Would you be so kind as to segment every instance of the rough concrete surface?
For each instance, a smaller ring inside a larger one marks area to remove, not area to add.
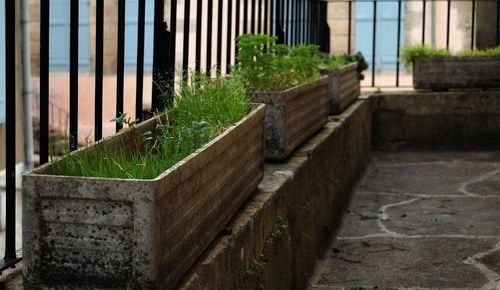
[[[500,68],[500,57],[490,56],[450,56],[448,57],[418,57],[414,60],[413,67],[413,85],[415,89],[428,89],[436,91],[444,91],[448,89],[475,89],[500,88],[500,77],[497,72]]]
[[[286,159],[295,149],[314,134],[320,130],[327,121],[329,109],[329,78],[324,76],[313,82],[297,86],[290,89],[278,92],[265,92],[252,94],[253,101],[266,104],[266,119],[265,134],[266,142],[265,146],[266,150],[266,159],[269,160],[281,161]]]
[[[45,286],[129,289],[171,289],[219,233],[251,193],[255,191],[264,174],[264,128],[265,106],[259,105],[240,121],[157,177],[149,180],[63,176],[51,175],[53,164],[49,163],[38,168],[23,177],[23,239],[25,289],[39,289]],[[109,148],[120,142],[134,147],[137,136],[155,128],[158,122],[155,118],[142,123],[133,130],[128,130],[79,151],[74,154],[84,154],[105,146]]]
[[[280,164],[266,164],[264,178],[258,189],[238,212],[228,226],[232,229],[230,234],[222,236],[215,240],[186,276],[178,288],[186,290],[214,289],[243,290],[255,289],[284,290],[305,288],[315,262],[339,218],[349,196],[352,186],[365,167],[369,159],[371,144],[371,121],[368,101],[357,101],[344,112],[327,123],[324,128],[292,154],[291,158]]]
[[[359,75],[357,71],[358,63],[354,62],[346,65],[334,71],[328,72],[329,78],[329,98],[330,114],[340,114],[343,110],[356,101],[360,94],[360,82]]]
[[[374,146],[380,148],[399,148],[404,147],[427,148],[467,148],[471,149],[482,148],[500,148],[500,91],[462,91],[445,93],[427,92],[401,92],[372,95],[370,99],[372,104]]]
[[[497,189],[500,176],[500,151],[411,151],[389,152],[377,151],[363,178],[357,186],[336,238],[316,265],[316,270],[309,283],[309,289],[500,289],[500,193]]]

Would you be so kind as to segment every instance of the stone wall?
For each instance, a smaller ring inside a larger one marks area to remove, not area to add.
[[[463,1],[452,1],[450,16],[450,49],[457,51],[470,48],[472,21],[472,6],[471,2]],[[328,23],[330,27],[330,42],[331,52],[337,54],[346,53],[348,48],[348,3],[336,2],[329,2],[328,7]],[[426,1],[426,10],[425,43],[429,45],[434,45],[440,47],[446,47],[447,5],[447,1]],[[478,48],[492,47],[496,45],[496,3],[492,2],[484,2],[476,1],[476,5],[475,42]],[[422,30],[423,6],[422,1],[406,1],[405,20],[405,43],[421,43],[422,39]],[[352,9],[352,27],[351,50],[356,52],[355,41],[356,32],[355,17],[355,5],[353,2]]]
[[[472,16],[472,9],[471,2],[463,1],[452,1],[450,13],[450,38],[449,46],[451,50],[457,51],[470,48]],[[447,1],[426,1],[426,7],[425,44],[441,47],[446,47],[447,8]],[[406,1],[405,36],[405,41],[407,44],[414,43],[421,43],[422,39],[422,31],[423,5],[421,1]]]
[[[266,289],[304,289],[316,259],[321,254],[322,248],[340,220],[343,208],[349,198],[351,187],[362,172],[369,159],[371,144],[371,115],[368,101],[358,101],[342,114],[329,121],[324,129],[298,149],[287,162],[280,164],[267,164],[263,182],[229,224],[227,233],[218,237],[185,277],[178,289],[259,289],[260,285]]]
[[[477,148],[500,147],[500,91],[465,91],[459,92],[436,93],[432,92],[422,93],[399,93],[376,95],[371,98],[373,112],[374,146],[385,148],[403,147],[458,148]]]
[[[335,54],[343,54],[348,52],[349,40],[348,34],[349,28],[349,5],[347,2],[341,3],[343,2],[329,2],[328,5],[327,21],[330,28],[330,51]],[[352,4],[351,35],[351,52],[353,52],[355,48],[355,18],[354,3]]]

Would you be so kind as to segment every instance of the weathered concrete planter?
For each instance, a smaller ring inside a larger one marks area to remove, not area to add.
[[[257,93],[252,95],[254,102],[266,103],[266,155],[266,159],[271,160],[283,160],[298,146],[302,143],[309,137],[323,127],[327,120],[329,108],[328,107],[328,84],[329,78],[325,76],[311,83],[298,86],[282,92],[275,92]]]
[[[442,91],[450,89],[479,89],[500,88],[500,57],[484,56],[453,56],[449,57],[418,57],[414,60],[413,67],[413,85],[415,89]]]
[[[23,178],[23,239],[25,287],[38,289],[43,285],[62,285],[70,288],[75,285],[85,288],[152,289],[171,289],[220,231],[231,217],[257,186],[263,177],[264,145],[264,126],[265,106],[261,104],[235,125],[153,180],[133,180],[59,176],[51,175],[51,164],[45,165],[34,170]],[[110,146],[128,135],[129,131],[118,134],[84,150],[96,150],[97,146]],[[154,128],[157,120],[150,120],[137,127],[140,132]]]
[[[357,100],[360,94],[360,82],[359,75],[357,71],[358,64],[355,62],[346,65],[337,70],[328,72],[329,79],[330,77],[329,86],[330,114],[339,114],[347,107]]]

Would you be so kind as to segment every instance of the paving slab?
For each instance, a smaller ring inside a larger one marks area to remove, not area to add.
[[[441,151],[383,152],[374,152],[372,162],[357,186],[336,237],[329,246],[323,258],[318,260],[315,272],[310,280],[309,289],[495,289],[500,289],[500,151]]]

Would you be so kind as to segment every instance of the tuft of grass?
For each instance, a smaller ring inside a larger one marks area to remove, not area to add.
[[[445,49],[419,45],[408,45],[403,48],[402,53],[402,59],[405,67],[410,67],[413,63],[416,57],[423,57],[421,56],[430,57],[436,57],[459,56],[500,56],[500,46],[493,48],[486,49],[482,50],[465,50],[457,53],[453,53]]]
[[[298,45],[293,47],[282,44],[276,44],[277,38],[273,36],[249,34],[245,34],[237,37],[238,59],[238,63],[235,68],[237,73],[242,76],[247,89],[252,92],[259,92],[282,91],[318,79],[320,75],[317,69],[320,63],[319,50],[319,46],[315,45]]]
[[[459,53],[458,55],[465,56],[500,56],[500,46],[497,46],[499,47],[485,49],[483,50],[466,50]]]
[[[321,58],[321,62],[319,66],[319,70],[325,70],[332,71],[337,70],[343,66],[350,63],[355,62],[359,63],[357,68],[358,74],[362,74],[360,73],[369,67],[364,57],[361,52],[357,52],[353,54],[332,55],[325,53],[320,54]]]
[[[452,56],[451,52],[445,49],[437,48],[432,47],[424,45],[408,45],[403,48],[401,56],[405,67],[410,67],[415,59],[415,58],[420,57],[441,57]]]
[[[194,74],[186,81],[181,81],[174,99],[173,107],[165,112],[167,116],[163,122],[159,120],[154,130],[139,134],[135,129],[133,121],[129,122],[132,137],[114,146],[96,146],[95,150],[78,152],[77,154],[68,154],[60,161],[52,160],[53,174],[57,175],[111,178],[140,179],[153,179],[209,141],[245,116],[249,110],[248,101],[242,80],[236,76],[210,78],[203,74]]]

